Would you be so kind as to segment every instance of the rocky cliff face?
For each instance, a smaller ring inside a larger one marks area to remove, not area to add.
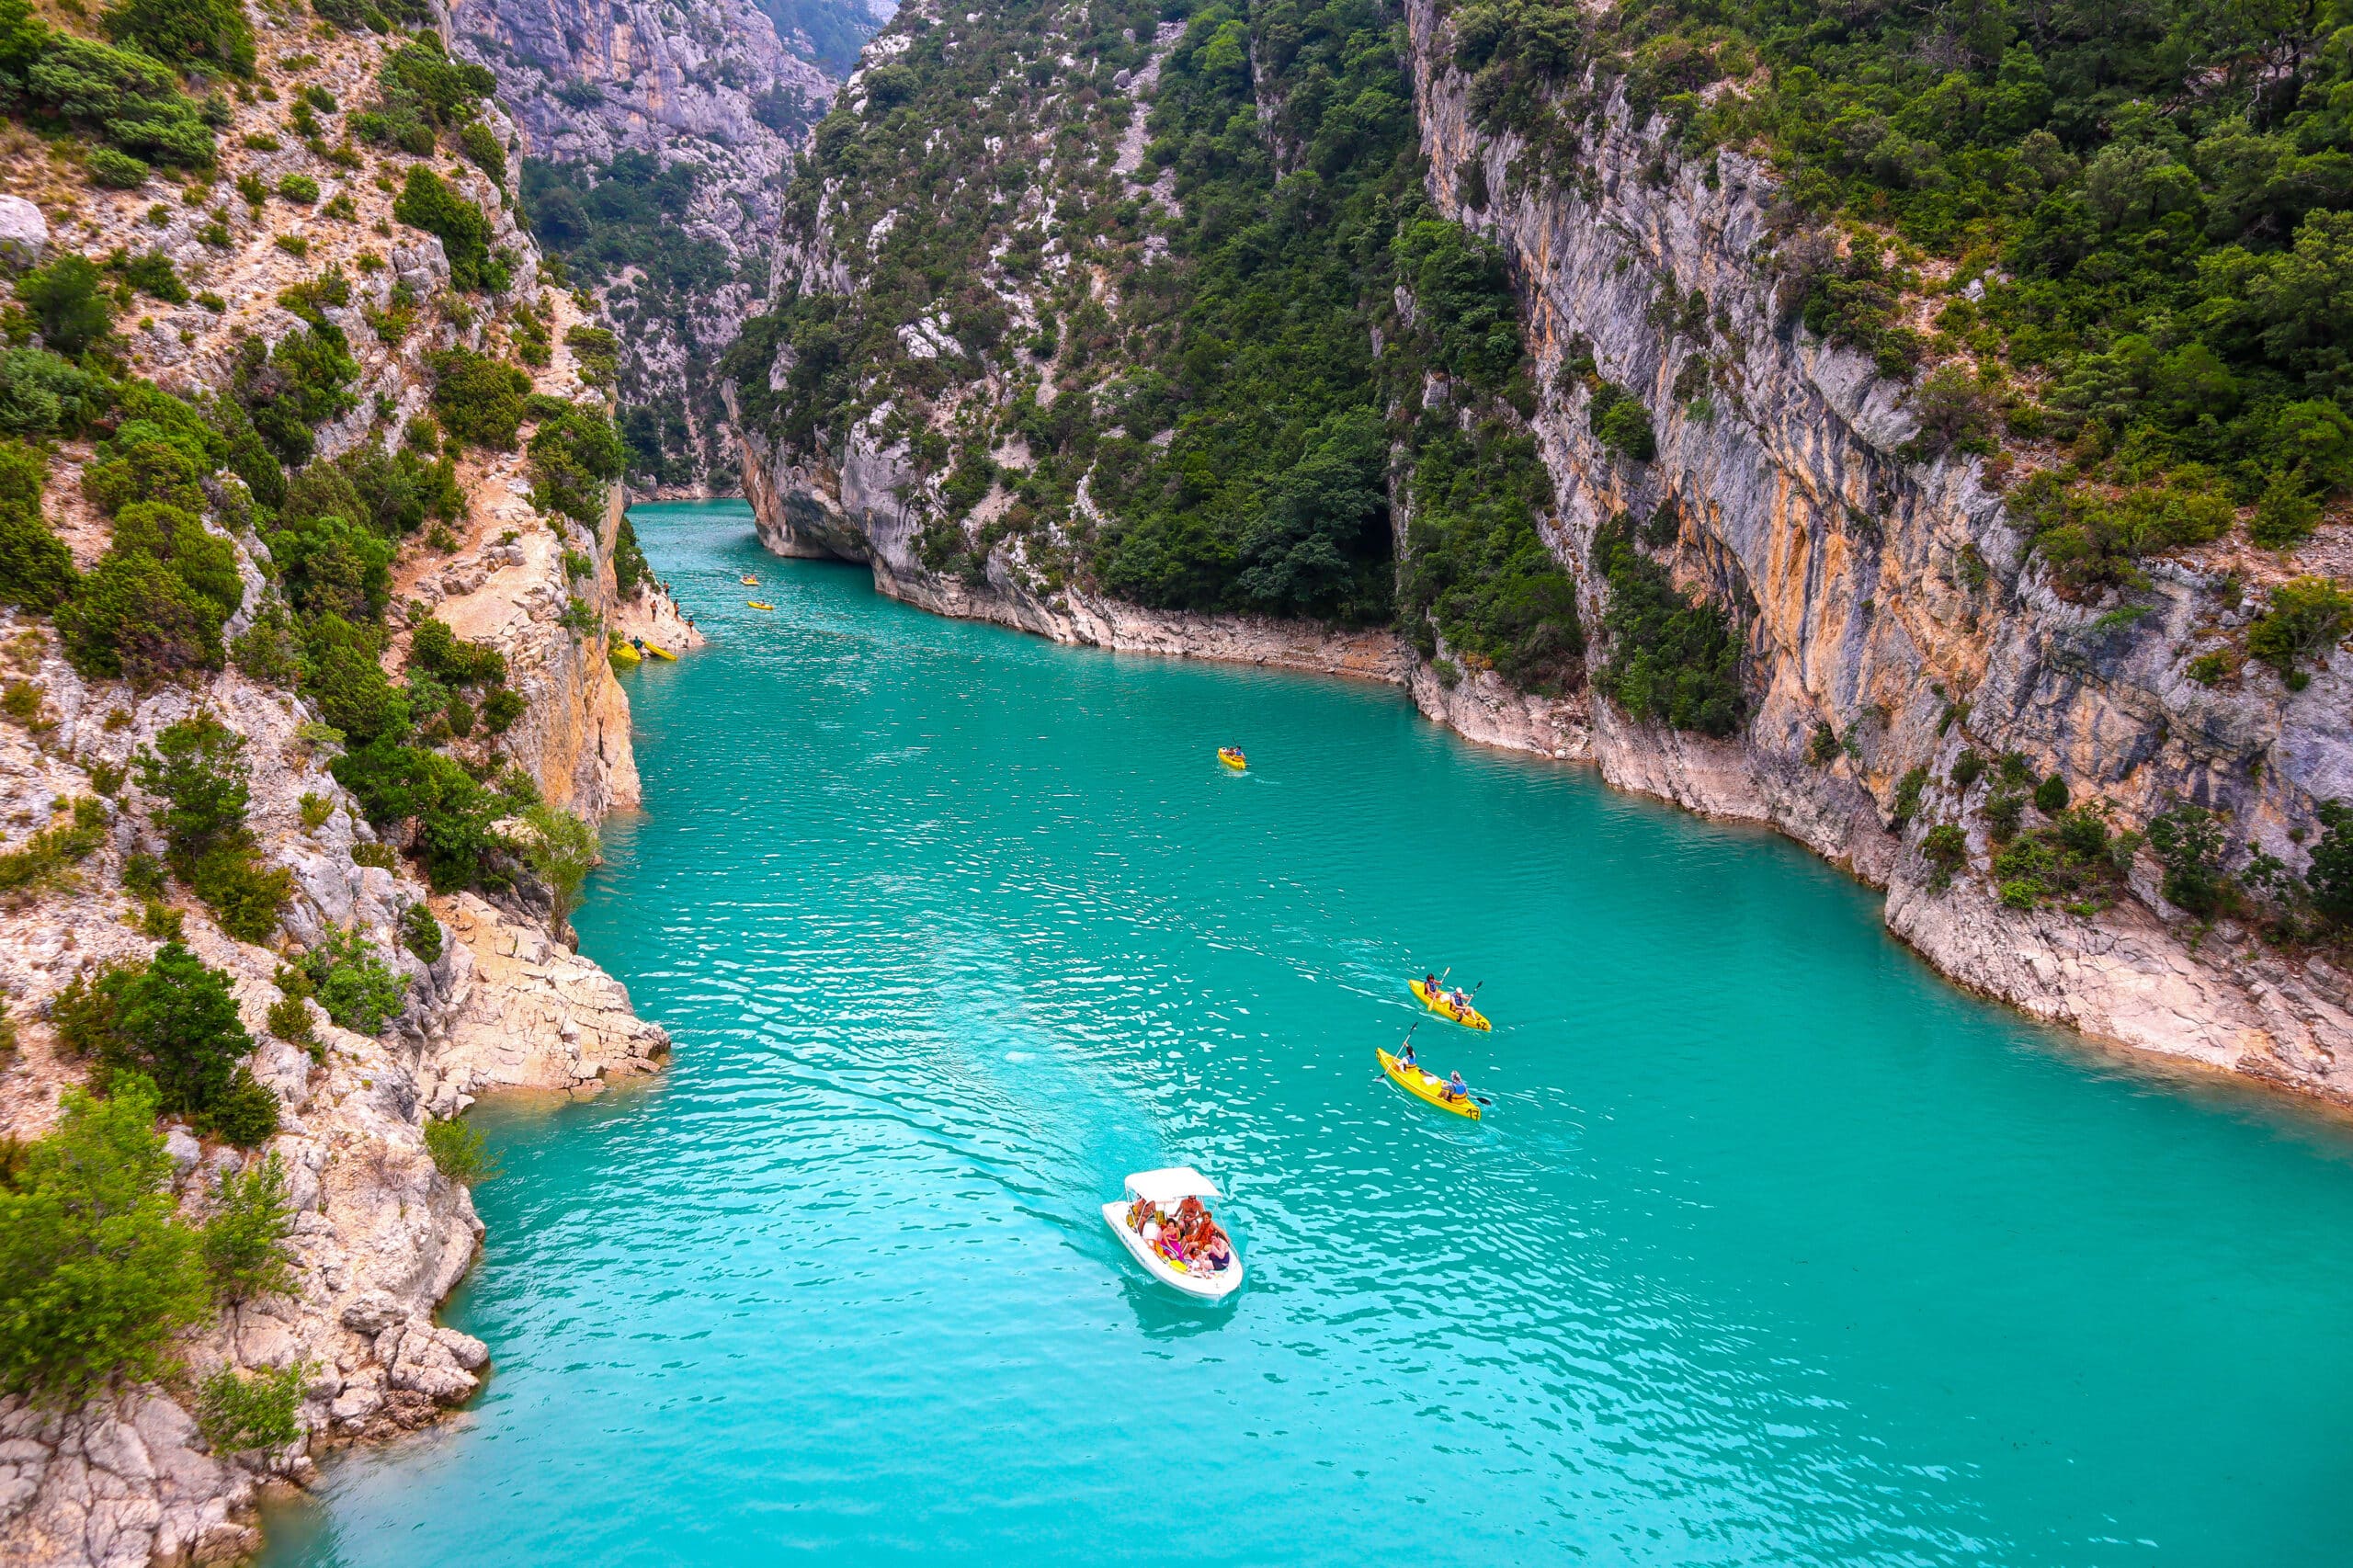
[[[526,157],[557,166],[590,197],[574,227],[563,216],[541,230],[593,290],[621,336],[620,390],[642,452],[632,477],[648,494],[694,494],[733,483],[735,467],[710,372],[767,290],[782,189],[796,142],[830,99],[835,81],[812,59],[817,46],[800,33],[781,36],[772,17],[744,0],[693,0],[686,6],[585,0],[459,0],[450,16],[458,49],[498,74],[499,97],[520,129]],[[690,195],[651,197],[652,208],[597,204],[595,186],[617,180],[612,195],[647,186],[662,170],[690,175]]]
[[[2293,560],[2218,543],[2153,563],[2143,603],[2079,602],[2059,592],[1978,458],[1918,459],[1911,388],[1796,325],[1780,304],[1771,172],[1734,152],[1682,159],[1663,119],[1641,124],[1615,97],[1574,181],[1531,183],[1529,149],[1475,123],[1442,13],[1431,0],[1404,6],[1415,116],[1434,204],[1505,251],[1535,369],[1531,431],[1559,501],[1539,527],[1574,581],[1597,661],[1609,653],[1597,529],[1624,517],[1678,585],[1727,611],[1741,641],[1746,720],[1730,739],[1638,723],[1589,689],[1550,699],[1517,691],[1495,674],[1396,645],[1354,662],[1355,671],[1405,683],[1425,711],[1479,741],[1596,763],[1609,781],[1710,813],[1770,823],[1887,892],[1887,924],[1957,981],[2090,1034],[2338,1098],[2353,1097],[2353,1011],[2345,977],[2322,956],[2264,945],[2229,920],[2209,928],[2166,903],[2146,853],[2131,866],[2128,896],[2020,910],[2002,899],[1983,812],[1999,779],[1952,780],[1961,754],[2013,755],[2034,778],[2057,775],[2075,802],[2105,802],[2117,828],[2139,828],[2180,801],[2224,814],[2237,863],[2258,852],[2300,867],[2319,804],[2353,789],[2346,656],[2336,653],[2299,693],[2264,671],[2225,689],[2186,678],[2193,638],[2246,623],[2245,589],[2332,565],[2342,546],[2327,528]],[[1156,616],[1041,574],[1023,537],[1003,538],[954,573],[926,566],[923,530],[938,499],[888,402],[811,449],[786,451],[758,433],[744,441],[745,486],[771,550],[869,561],[883,592],[1078,642],[1257,658],[1282,637],[1194,617]],[[857,293],[866,234],[843,221],[856,202],[829,184],[816,223],[787,233],[785,275],[801,291]],[[1630,390],[1654,415],[1656,453],[1639,462],[1602,444],[1589,416],[1596,379]],[[1126,150],[1105,146],[1096,201],[1165,200]],[[991,369],[936,394],[934,410],[1004,402],[1016,373]],[[1946,823],[1965,833],[1965,863],[1931,864],[1923,840]],[[1121,73],[1114,90],[1149,98],[1154,72]],[[793,365],[788,350],[768,380],[780,392]],[[993,282],[1018,318],[1027,299]],[[993,454],[1017,474],[1018,446]]]
[[[2265,675],[2231,692],[2193,684],[2184,674],[2195,629],[2238,616],[2239,584],[2294,574],[2276,559],[2220,545],[2154,567],[2154,607],[2122,618],[2060,596],[1975,458],[1907,461],[1918,424],[1904,384],[1876,376],[1868,358],[1787,325],[1776,306],[1769,172],[1729,151],[1709,165],[1673,158],[1664,121],[1634,125],[1620,99],[1589,161],[1598,179],[1582,188],[1539,190],[1513,178],[1516,142],[1476,130],[1437,6],[1415,0],[1406,6],[1423,148],[1432,169],[1484,168],[1489,204],[1465,210],[1455,179],[1429,182],[1440,208],[1504,244],[1520,278],[1543,397],[1533,423],[1562,501],[1548,540],[1578,577],[1591,624],[1601,619],[1593,533],[1611,517],[1670,517],[1677,577],[1741,613],[1756,713],[1734,742],[1628,724],[1599,699],[1591,705],[1593,755],[1610,781],[1709,812],[1768,821],[1888,891],[1888,925],[1954,977],[2042,1017],[2133,1045],[2343,1096],[2353,1091],[2345,977],[2319,959],[2292,963],[2225,929],[2205,933],[2163,903],[2146,858],[2134,869],[2135,898],[2092,915],[2005,909],[1988,881],[1963,875],[1940,891],[1919,846],[1938,820],[1968,824],[1972,864],[1991,858],[1976,806],[1995,783],[1949,784],[1961,751],[2018,754],[2138,825],[2183,799],[2228,813],[2233,835],[2295,864],[2315,805],[2353,785],[2341,656],[2298,694]],[[1570,344],[1581,337],[1608,380],[1631,388],[1655,412],[1658,456],[1643,464],[1615,457],[1590,431],[1585,388],[1564,371]],[[1716,362],[1708,418],[1670,390],[1699,355]],[[1663,329],[1655,305],[1667,290],[1713,307],[1696,330]],[[1907,824],[1891,828],[1901,778],[1925,765],[1931,783]],[[1808,738],[1823,727],[1854,740],[1826,767],[1807,760]]]
[[[295,892],[278,941],[308,946],[336,926],[367,937],[405,987],[399,1015],[378,1035],[338,1028],[311,1003],[316,1053],[271,1031],[283,949],[232,939],[183,892],[176,903],[191,950],[230,978],[243,1023],[259,1043],[248,1066],[280,1102],[279,1133],[247,1154],[176,1126],[168,1139],[183,1214],[200,1220],[220,1176],[274,1153],[290,1176],[292,1290],[236,1307],[182,1346],[188,1372],[170,1388],[140,1385],[65,1412],[0,1398],[0,1562],[122,1565],[231,1560],[257,1546],[251,1509],[258,1484],[311,1479],[320,1447],[423,1426],[477,1389],[490,1348],[431,1318],[472,1261],[483,1230],[466,1188],[443,1176],[424,1144],[426,1118],[457,1114],[483,1092],[514,1085],[582,1093],[654,1069],[669,1049],[663,1030],[634,1017],[621,985],[551,939],[540,923],[469,894],[439,899],[382,844],[327,767],[336,745],[311,700],[229,671],[144,692],[75,673],[47,619],[0,611],[9,678],[36,695],[38,710],[0,723],[0,821],[39,826],[76,799],[103,801],[106,840],[59,885],[17,892],[0,910],[0,983],[17,1028],[15,1052],[0,1051],[0,1136],[33,1139],[56,1123],[60,1094],[88,1073],[59,1050],[48,1006],[77,972],[155,950],[138,901],[122,885],[128,858],[163,850],[151,801],[120,778],[134,754],[176,721],[207,711],[244,737],[254,792],[248,816],[263,862],[292,871]],[[219,305],[158,309],[131,334],[131,368],[188,395],[225,389],[243,333],[275,342],[298,325],[278,293],[335,267],[350,281],[350,302],[326,306],[359,361],[357,407],[316,434],[324,455],[386,438],[429,404],[428,351],[460,344],[494,351],[532,283],[539,255],[490,179],[460,169],[446,175],[483,204],[519,279],[508,295],[458,301],[441,241],[392,221],[390,187],[278,143],[275,108],[248,104],[222,137],[229,175],[313,174],[352,210],[220,212],[229,244],[201,236],[202,208],[153,205],[153,193],[69,187],[39,155],[6,161],[10,216],[43,248],[159,250]],[[441,550],[413,541],[398,563],[392,625],[403,629],[431,610],[502,651],[523,706],[506,755],[535,776],[543,796],[591,818],[637,801],[626,701],[594,635],[568,609],[617,619],[612,528],[584,529],[531,506],[518,454],[463,463],[465,515]],[[213,1453],[188,1410],[195,1383],[212,1370],[304,1367],[300,1439],[279,1452]],[[383,50],[375,39],[312,36],[284,74],[362,103]],[[78,494],[86,443],[66,442],[52,461],[45,505],[85,569],[106,546],[108,528]],[[253,608],[267,551],[242,513],[225,504],[210,523],[233,548]],[[589,392],[563,338],[577,314],[554,300],[553,352],[534,390],[577,398]],[[417,317],[406,335],[378,334],[374,321],[402,284]],[[420,905],[437,916],[429,962],[408,942]],[[659,616],[657,594],[631,608]]]

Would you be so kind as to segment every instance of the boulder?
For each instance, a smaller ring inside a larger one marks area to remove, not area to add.
[[[39,207],[22,197],[0,195],[0,266],[16,268],[38,266],[45,256],[50,236],[49,227]]]

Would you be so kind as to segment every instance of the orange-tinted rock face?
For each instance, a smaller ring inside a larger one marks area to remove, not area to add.
[[[2353,792],[2352,671],[2325,668],[2294,696],[2266,672],[2222,691],[2189,683],[2183,671],[2198,625],[2245,620],[2217,595],[2228,568],[2276,580],[2280,563],[2211,551],[2196,561],[2152,562],[2137,615],[2060,597],[1974,459],[1908,461],[1909,388],[1784,320],[1776,305],[1768,171],[1730,151],[1703,165],[1669,156],[1654,184],[1665,126],[1631,127],[1621,105],[1580,163],[1591,180],[1536,189],[1510,174],[1520,145],[1475,128],[1432,0],[1408,5],[1417,109],[1431,169],[1483,162],[1491,198],[1483,210],[1463,210],[1451,179],[1428,182],[1442,210],[1503,245],[1520,281],[1544,398],[1533,423],[1562,501],[1549,540],[1578,578],[1588,626],[1599,624],[1605,591],[1588,560],[1595,529],[1614,515],[1675,509],[1674,542],[1659,551],[1680,582],[1734,611],[1746,635],[1751,720],[1733,743],[1643,730],[1596,703],[1592,754],[1610,779],[1704,811],[1770,821],[1889,891],[1889,925],[1959,980],[2085,1030],[2340,1096],[2353,1092],[2345,977],[2327,965],[2272,956],[2227,924],[2192,945],[2190,924],[2156,896],[2157,872],[2144,854],[2131,876],[2135,896],[2092,916],[2002,906],[1986,872],[1991,847],[1978,812],[1992,780],[1961,790],[1948,780],[1960,752],[2023,753],[2036,776],[2060,773],[2075,801],[2108,801],[2118,827],[2137,828],[2178,800],[2225,812],[2238,859],[2251,843],[2297,867],[2319,801]],[[1587,430],[1585,390],[1559,369],[1580,339],[1608,379],[1631,390],[1651,411],[1659,451],[1647,464],[1612,457]],[[1939,821],[1968,827],[1972,868],[1938,890],[1918,844]],[[1900,779],[1918,767],[1929,771],[1920,808],[1900,830],[1886,827]],[[1666,291],[1708,301],[1703,322],[1666,327],[1654,303]],[[1705,410],[1673,396],[1679,374],[1705,354]],[[1848,743],[1825,767],[1807,761],[1808,742],[1823,724]]]

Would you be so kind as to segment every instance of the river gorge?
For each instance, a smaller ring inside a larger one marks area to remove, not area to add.
[[[1875,894],[1770,832],[1711,824],[1603,786],[1591,771],[1470,745],[1377,684],[1068,648],[881,599],[858,569],[767,556],[741,506],[639,507],[644,547],[713,645],[630,675],[646,814],[615,823],[579,928],[591,955],[679,1042],[670,1072],[586,1105],[497,1102],[483,1112],[506,1174],[478,1189],[486,1251],[446,1318],[495,1348],[486,1392],[449,1427],[335,1461],[316,1496],[271,1520],[270,1565],[733,1562],[805,1551],[843,1562],[1165,1562],[1174,1533],[1199,1562],[2323,1563],[2347,1527],[2353,1142],[2340,1124],[2220,1079],[2166,1077],[1957,992],[1880,928]],[[1095,1213],[1129,1171],[1183,1159],[1215,1176],[1253,1278],[1228,1312],[1191,1309],[1143,1280]],[[1496,1101],[1480,1126],[1441,1118],[1376,1080],[1371,1054],[1415,1024],[1405,976],[1449,967],[1498,1021],[1491,1036],[1422,1025],[1416,1045]],[[1229,777],[1210,753],[1244,744],[1251,772]]]

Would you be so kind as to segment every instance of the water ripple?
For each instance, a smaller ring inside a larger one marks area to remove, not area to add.
[[[583,938],[679,1041],[665,1081],[584,1108],[487,1111],[509,1175],[482,1190],[489,1251],[452,1315],[493,1345],[497,1372],[464,1429],[335,1467],[325,1504],[277,1517],[274,1563],[733,1563],[790,1553],[855,1562],[2302,1563],[2340,1560],[2353,1430],[2353,1159],[2329,1129],[2119,1073],[1938,984],[1879,931],[1870,896],[1785,844],[1609,795],[1585,775],[1461,746],[1383,690],[1065,650],[881,603],[847,569],[757,558],[737,513],[649,508],[640,533],[718,645],[631,676],[649,815],[614,827]],[[1199,1310],[1142,1278],[1096,1213],[1127,1171],[1177,1159],[1217,1175],[1252,1282],[1227,1310]],[[1415,1042],[1496,1101],[1478,1125],[1438,1115],[1381,1080],[1371,1056],[1423,1017],[1403,979],[1449,966],[1500,1022],[1491,1036],[1423,1024]],[[732,611],[733,576],[757,563],[777,614]],[[1254,760],[1235,777],[1206,755],[1233,737]]]

